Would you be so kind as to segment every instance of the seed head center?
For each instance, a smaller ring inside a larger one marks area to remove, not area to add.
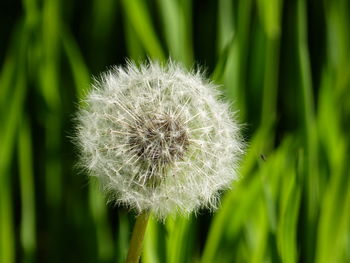
[[[188,134],[181,120],[167,114],[158,114],[152,115],[139,116],[132,127],[130,127],[129,133],[131,134],[129,142],[132,150],[145,161],[153,166],[164,165],[170,164],[177,160],[181,159],[188,148],[189,142]]]

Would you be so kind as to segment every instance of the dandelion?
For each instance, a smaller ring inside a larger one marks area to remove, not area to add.
[[[178,213],[187,215],[203,207],[213,209],[217,207],[220,191],[229,188],[237,178],[236,165],[242,153],[242,141],[239,134],[239,126],[234,120],[229,105],[220,99],[220,93],[215,85],[204,79],[200,72],[188,72],[179,65],[171,62],[164,66],[155,62],[146,63],[138,67],[129,61],[127,67],[114,67],[94,82],[93,88],[85,100],[85,106],[78,114],[78,142],[81,152],[81,165],[88,171],[89,175],[97,177],[103,187],[117,204],[125,205],[140,215],[151,213],[158,219],[163,220],[169,215]]]

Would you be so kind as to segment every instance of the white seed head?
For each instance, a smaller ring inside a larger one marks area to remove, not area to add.
[[[96,176],[115,202],[125,205],[138,213],[149,211],[160,219],[164,219],[167,215],[175,213],[188,214],[202,207],[216,208],[220,190],[229,188],[233,180],[237,179],[236,168],[237,162],[243,151],[243,145],[239,132],[239,127],[232,117],[229,105],[219,99],[220,94],[215,86],[204,79],[200,73],[186,72],[180,65],[170,62],[165,66],[152,62],[137,66],[130,62],[126,67],[116,67],[105,73],[93,83],[93,88],[87,96],[85,107],[78,112],[77,139],[81,152],[80,164],[87,169],[89,175]]]

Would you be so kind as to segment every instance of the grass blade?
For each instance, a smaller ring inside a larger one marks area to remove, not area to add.
[[[30,127],[28,121],[24,119],[20,128],[19,137],[19,150],[18,148],[19,160],[20,186],[21,194],[21,224],[20,222],[21,228],[20,232],[21,234],[21,240],[23,252],[23,262],[34,262],[36,250],[36,220],[35,197],[34,177],[32,164],[33,160],[32,154],[33,152],[32,147]]]
[[[145,49],[150,56],[155,59],[164,60],[165,56],[162,49],[152,25],[150,17],[146,7],[145,2],[138,0],[129,1],[127,0],[122,0],[122,5],[126,15],[125,23],[130,23],[133,27]]]

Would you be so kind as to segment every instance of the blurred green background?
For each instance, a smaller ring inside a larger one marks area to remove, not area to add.
[[[221,207],[214,215],[205,210],[189,218],[169,218],[164,225],[151,220],[147,230],[142,262],[195,262],[206,263],[217,262],[350,262],[350,149],[349,145],[350,115],[350,0],[222,0],[215,1],[185,0],[61,0],[26,0],[20,1],[2,0],[0,4],[0,124],[0,262],[124,262],[135,217],[125,209],[107,205],[95,182],[89,183],[86,175],[74,167],[77,157],[71,138],[74,134],[74,114],[92,78],[114,64],[121,65],[128,58],[143,62],[147,57],[163,61],[170,57],[190,68],[200,65],[206,69],[206,75],[222,86],[227,99],[234,102],[249,147],[240,167],[242,180],[223,196]]]

